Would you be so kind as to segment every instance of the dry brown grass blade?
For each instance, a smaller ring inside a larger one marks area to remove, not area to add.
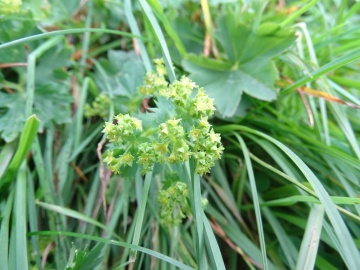
[[[317,90],[306,87],[301,87],[297,89],[299,92],[304,94],[309,95],[316,97],[322,98],[328,101],[333,102],[340,104],[342,104],[352,108],[360,109],[360,106],[357,105],[350,102],[345,101],[330,94]]]
[[[0,64],[0,68],[4,68],[17,67],[23,67],[27,66],[27,63],[23,63],[19,62],[21,63],[6,63]]]

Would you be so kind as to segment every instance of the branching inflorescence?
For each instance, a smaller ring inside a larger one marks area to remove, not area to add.
[[[142,173],[153,170],[154,164],[181,163],[188,161],[192,156],[196,162],[196,173],[201,175],[208,172],[216,160],[220,159],[223,149],[219,134],[215,133],[208,121],[208,117],[212,116],[215,110],[212,99],[208,97],[204,91],[188,78],[184,76],[170,84],[166,80],[166,70],[161,60],[155,60],[156,71],[146,75],[144,85],[140,87],[140,93],[147,97],[151,97],[157,100],[157,107],[150,113],[144,114],[143,118],[149,115],[159,114],[159,118],[169,117],[163,122],[159,123],[153,120],[153,124],[147,122],[146,129],[143,125],[143,121],[127,114],[120,114],[114,117],[114,123],[106,122],[103,132],[114,147],[106,153],[104,160],[107,164],[109,169],[118,174],[122,166],[131,166],[135,163],[141,166]]]

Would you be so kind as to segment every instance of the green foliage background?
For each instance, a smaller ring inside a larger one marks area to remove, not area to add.
[[[216,0],[210,1],[108,0],[33,0],[13,1],[0,0],[0,269],[327,269],[357,269],[360,264],[360,160],[360,65],[360,3],[348,0],[306,1],[276,1]],[[109,146],[101,132],[105,123],[120,113],[138,114],[149,106],[157,106],[153,99],[144,99],[138,91],[147,73],[152,71],[154,58],[164,58],[169,82],[186,75],[201,86],[214,101],[217,111],[211,122],[216,132],[221,134],[224,154],[209,173],[201,177],[191,174],[194,163],[173,166],[174,173],[190,190],[189,202],[192,214],[175,227],[161,222],[158,194],[168,188],[173,179],[160,173],[159,166],[144,177],[133,168],[114,176],[104,165],[102,155]],[[207,206],[202,211],[201,198],[207,198]]]

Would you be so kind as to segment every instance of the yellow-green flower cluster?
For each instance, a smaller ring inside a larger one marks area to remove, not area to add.
[[[108,139],[116,148],[112,150],[108,150],[105,155],[104,162],[106,162],[109,169],[118,174],[122,166],[132,166],[134,161],[138,164],[142,166],[142,174],[152,170],[155,162],[162,163],[172,163],[188,161],[191,154],[184,129],[180,124],[180,120],[169,120],[159,125],[157,129],[151,130],[142,130],[142,123],[139,119],[127,115],[120,114],[114,118],[117,124],[106,122],[103,131]]]
[[[176,80],[169,85],[165,76],[167,75],[165,67],[161,59],[155,60],[157,73],[154,72],[148,73],[145,79],[144,85],[140,87],[140,93],[144,95],[162,96],[172,100],[180,112],[184,113],[184,112],[193,117],[212,116],[215,110],[213,99],[209,98],[203,88],[199,88],[196,84],[187,77],[183,76],[180,80]],[[193,98],[191,97],[194,90],[197,90],[197,95]]]
[[[165,77],[167,73],[164,65],[162,60],[161,59],[157,59],[153,62],[155,62],[156,68],[156,72],[151,72],[146,75],[144,83],[142,86],[140,86],[139,90],[142,95],[152,95],[161,91],[162,91],[168,87],[168,83]]]
[[[210,168],[215,165],[215,161],[221,158],[222,153],[224,148],[221,144],[221,138],[219,134],[215,133],[208,122],[204,118],[199,121],[198,125],[194,126],[190,131],[190,136],[192,140],[193,144],[193,156],[197,162],[196,171],[199,175],[209,172]]]
[[[154,151],[153,144],[148,142],[144,142],[144,143],[139,144],[138,149],[138,159],[137,163],[143,166],[142,172],[150,171],[152,170],[154,165],[156,161],[156,152]]]
[[[22,0],[0,0],[0,15],[3,15],[17,13],[19,12],[22,5]]]
[[[188,201],[189,199],[189,190],[185,183],[181,182],[176,182],[175,184],[166,189],[160,191],[158,195],[158,201],[161,208],[160,216],[163,224],[170,225],[178,225],[182,220],[184,218],[191,215],[191,209]]]
[[[131,141],[139,135],[142,130],[142,122],[138,118],[132,117],[128,114],[122,115],[124,114],[120,114],[116,116],[115,115],[114,119],[117,123],[116,124],[108,122],[106,122],[103,131],[107,136],[107,139],[111,142],[116,146],[121,146],[125,145],[127,141]]]
[[[95,116],[106,117],[109,115],[110,99],[107,95],[101,94],[99,95],[98,95],[92,103],[92,105],[86,104],[84,109],[84,113],[87,118],[89,118]]]
[[[138,139],[142,134],[142,122],[138,119],[127,114],[120,114],[113,118],[116,123],[108,122],[105,123],[105,126],[102,132],[106,134],[108,140],[113,143],[115,149],[109,150],[105,153],[104,161],[107,165],[109,169],[115,173],[120,173],[120,168],[123,166],[132,166],[136,156],[137,152],[138,143]]]
[[[158,108],[154,109],[154,114],[160,113],[162,118],[167,117],[168,119],[161,123],[147,124],[148,128],[143,130],[142,122],[137,118],[127,115],[120,114],[114,118],[116,124],[107,122],[103,131],[109,140],[115,146],[114,150],[109,150],[105,158],[109,168],[118,174],[121,166],[132,166],[134,161],[140,165],[143,173],[151,171],[156,163],[182,163],[193,157],[196,162],[196,173],[201,175],[208,172],[216,160],[220,159],[223,149],[220,139],[220,135],[215,133],[207,120],[215,111],[213,100],[207,96],[203,89],[199,87],[186,76],[169,84],[166,80],[166,70],[161,60],[156,60],[156,71],[148,74],[143,85],[139,90],[145,95],[150,95],[156,98],[165,98],[173,105],[166,104],[165,108],[161,107],[161,102],[158,103]]]
[[[209,98],[205,93],[203,88],[200,88],[197,94],[193,100],[191,100],[190,105],[189,111],[192,116],[195,117],[212,116],[215,110],[215,108],[213,103],[213,99]]]
[[[190,155],[189,146],[186,140],[184,127],[180,125],[181,119],[172,119],[160,124],[159,128],[158,137],[161,144],[165,145],[169,148],[171,152],[169,156],[162,160],[162,162],[171,162],[169,163],[183,162],[188,160]]]

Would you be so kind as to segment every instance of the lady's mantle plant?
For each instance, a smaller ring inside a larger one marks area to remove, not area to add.
[[[104,160],[110,170],[117,174],[122,173],[128,167],[139,166],[143,174],[154,170],[154,164],[168,165],[162,168],[169,168],[171,164],[183,163],[193,158],[196,164],[195,172],[200,175],[207,173],[214,164],[220,158],[224,148],[221,143],[219,134],[215,133],[208,121],[209,117],[213,115],[215,108],[212,99],[207,96],[203,88],[200,88],[186,76],[169,84],[166,78],[167,73],[162,60],[155,60],[156,72],[147,73],[144,84],[139,89],[144,98],[148,98],[156,104],[155,108],[148,109],[148,112],[132,116],[128,114],[120,114],[114,117],[113,122],[106,122],[103,130],[108,140],[112,143],[112,147],[104,154]],[[183,183],[175,183],[169,188],[160,192],[158,200],[162,206],[162,217],[163,221],[173,218],[174,224],[178,223],[184,215],[188,215],[189,209],[186,199],[187,190]],[[175,204],[179,205],[177,214],[169,214],[174,208]]]

